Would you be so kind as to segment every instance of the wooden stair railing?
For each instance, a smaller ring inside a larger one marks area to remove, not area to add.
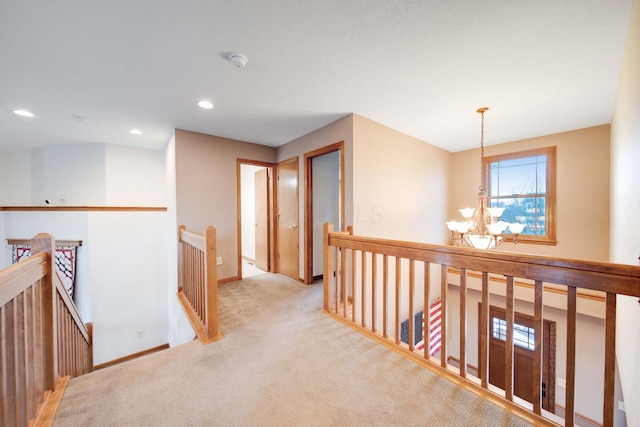
[[[207,344],[224,338],[218,327],[218,307],[216,249],[216,229],[210,226],[205,229],[204,235],[200,235],[187,231],[185,225],[180,225],[179,230],[179,241],[181,245],[181,252],[179,256],[179,262],[180,282],[178,292],[178,298],[198,337],[202,343]]]
[[[635,266],[581,261],[436,245],[354,236],[350,227],[347,232],[334,232],[330,223],[324,225],[324,311],[330,316],[441,375],[510,410],[536,425],[575,425],[577,294],[596,291],[602,292],[605,308],[604,389],[600,391],[603,397],[602,424],[607,427],[614,425],[615,373],[616,298],[619,294],[640,298],[640,266]],[[520,281],[525,280],[533,288],[534,324],[533,377],[532,404],[516,397],[513,388],[514,359],[513,344],[505,345],[505,391],[489,384],[489,286],[503,286],[506,303],[506,343],[512,343],[514,334],[514,279]],[[543,309],[548,287],[556,292],[562,286],[566,295],[567,330],[566,335],[566,391],[564,419],[541,408]],[[441,346],[439,359],[429,355],[429,333],[424,334],[424,351],[414,349],[413,332],[417,326],[413,314],[429,306],[431,291],[439,291],[442,303]],[[466,330],[468,321],[467,285],[473,279],[480,281],[481,303],[479,342],[469,343]],[[478,378],[468,373],[467,348],[471,345],[479,346]],[[447,331],[447,310],[459,313],[459,331]],[[449,364],[448,341],[459,346],[459,368]],[[447,304],[447,293],[450,282],[458,288],[459,296],[456,308]],[[400,322],[408,317],[409,343],[400,342]],[[459,274],[453,284],[452,270]]]
[[[39,234],[31,240],[32,256],[0,271],[0,383],[1,399],[0,425],[5,426],[50,425],[68,378],[93,371],[91,324],[85,326],[59,278],[54,259],[55,243],[53,236],[46,234]]]

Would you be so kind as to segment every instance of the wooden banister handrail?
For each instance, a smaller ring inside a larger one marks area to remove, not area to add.
[[[489,251],[358,236],[351,232],[334,232],[331,224],[324,224],[324,310],[327,314],[419,363],[538,424],[555,425],[562,423],[561,419],[548,411],[546,405],[555,405],[555,390],[543,382],[543,375],[555,376],[555,361],[551,373],[543,374],[543,360],[545,348],[554,349],[555,341],[546,345],[545,306],[566,311],[566,377],[564,425],[573,425],[576,418],[576,341],[578,297],[589,303],[588,314],[603,319],[604,345],[602,349],[604,363],[602,424],[612,426],[614,410],[616,314],[617,295],[640,297],[640,266],[606,263]],[[530,344],[533,372],[530,403],[522,399],[514,384],[516,359],[520,357],[514,346],[515,335],[516,299],[528,298],[532,312]],[[503,365],[489,364],[489,343],[496,340],[492,327],[490,309],[490,293],[498,294],[505,314],[500,340],[504,342]],[[431,356],[429,313],[431,292],[438,292],[431,279],[432,275],[440,280],[441,317],[440,334],[442,338],[439,358]],[[417,351],[414,341],[417,337],[415,313],[423,311],[425,329],[422,335],[424,351]],[[477,378],[467,371],[470,346],[478,346]],[[470,342],[467,330],[470,312],[478,318],[477,342]],[[500,389],[489,382],[489,366],[503,373],[505,387]],[[459,352],[457,368],[450,365],[450,351]],[[416,274],[419,270],[424,281],[423,286],[418,286]],[[424,262],[424,269],[416,270],[416,263]],[[452,329],[447,323],[453,321],[458,327]],[[413,295],[419,290],[423,298]],[[376,266],[382,261],[382,271]]]
[[[329,233],[329,245],[363,251],[384,254],[397,257],[431,262],[443,265],[455,266],[472,270],[490,272],[552,283],[561,283],[568,286],[640,297],[640,287],[638,283],[640,276],[640,266],[613,264],[586,261],[554,258],[532,255],[514,254],[495,251],[485,251],[462,247],[456,247],[390,240],[358,236],[346,235],[342,233]]]
[[[25,290],[25,284],[35,282],[38,278],[43,277],[46,273],[46,265],[48,261],[46,254],[38,254],[27,259],[20,263],[10,265],[0,271],[0,306],[4,306],[8,302],[12,300],[19,294]]]
[[[55,387],[63,387],[66,381],[59,381],[61,376],[76,376],[93,370],[92,344],[91,329],[87,329],[61,281],[54,260],[55,241],[52,235],[39,234],[30,241],[32,256],[0,271],[0,323],[4,326],[0,329],[1,343],[0,385],[3,391],[0,395],[0,425],[50,424],[51,396],[61,396],[63,390]]]
[[[202,235],[187,231],[185,226],[181,225],[178,229],[178,240],[181,244],[181,253],[179,257],[180,282],[177,296],[200,341],[206,344],[217,341],[223,338],[218,325],[217,271],[216,258],[216,230],[212,226],[207,227]]]

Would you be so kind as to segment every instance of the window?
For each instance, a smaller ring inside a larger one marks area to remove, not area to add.
[[[514,345],[534,351],[535,347],[535,329],[515,323],[513,330],[513,339]],[[506,342],[506,320],[495,317],[492,317],[492,337]]]
[[[548,147],[542,149],[485,157],[483,167],[485,168],[487,181],[485,185],[488,195],[488,206],[493,207],[501,207],[506,208],[499,220],[511,223],[516,222],[525,224],[524,230],[518,237],[518,242],[556,244],[555,213],[555,147]],[[509,231],[504,233],[508,236]]]

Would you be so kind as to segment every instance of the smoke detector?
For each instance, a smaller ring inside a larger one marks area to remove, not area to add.
[[[229,57],[229,61],[236,67],[241,68],[245,67],[248,61],[248,59],[245,55],[238,53],[231,53]]]

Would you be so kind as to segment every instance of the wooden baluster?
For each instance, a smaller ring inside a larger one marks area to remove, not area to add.
[[[20,421],[26,423],[28,419],[27,413],[26,394],[27,393],[25,379],[26,374],[25,369],[25,362],[26,358],[25,349],[25,326],[24,319],[25,315],[24,310],[24,292],[22,292],[15,297],[15,319],[16,341],[16,362],[17,406]]]
[[[3,317],[4,324],[2,329],[4,334],[2,342],[2,352],[5,356],[6,360],[4,366],[5,372],[3,372],[3,411],[8,419],[5,425],[18,425],[17,414],[17,371],[16,366],[17,362],[16,357],[17,336],[17,331],[15,327],[15,298],[3,307],[4,314]]]
[[[616,293],[607,292],[606,297],[605,339],[604,393],[603,416],[603,426],[610,427],[614,426],[615,376],[615,362],[616,356],[615,352],[616,340],[616,305],[617,297]]]
[[[27,319],[27,341],[29,342],[27,359],[28,363],[27,371],[29,376],[28,375],[27,385],[29,398],[28,405],[29,418],[33,418],[37,407],[37,386],[36,379],[38,366],[36,363],[36,319],[35,315],[36,305],[36,299],[35,295],[36,291],[36,284],[34,284],[27,289],[27,304],[28,308]],[[0,357],[0,366],[1,364],[1,355]],[[1,387],[1,379],[0,381],[0,389]]]
[[[513,400],[513,390],[514,368],[513,362],[514,346],[513,338],[514,324],[514,280],[513,276],[507,276],[506,281],[506,308],[505,313],[506,327],[504,376],[505,380],[505,398],[510,401]]]
[[[366,327],[366,252],[362,250],[361,255],[361,299],[362,303],[361,316],[361,325],[363,328]],[[355,270],[355,264],[354,267]]]
[[[372,253],[372,291],[371,301],[372,319],[372,332],[377,332],[376,325],[376,308],[377,286],[377,254]]]
[[[7,384],[6,360],[7,348],[6,325],[5,317],[6,315],[6,305],[0,305],[0,393],[0,408],[3,408],[0,412],[0,425],[4,426],[9,425],[8,414],[8,405],[9,407]]]
[[[466,306],[466,295],[467,291],[466,278],[466,269],[462,268],[460,270],[460,320],[459,318],[460,326],[460,339],[459,341],[460,353],[459,374],[464,378],[466,377],[467,366],[466,357],[466,339],[467,329]]]
[[[205,293],[205,271],[206,267],[205,254],[202,250],[196,249],[197,258],[197,284],[196,288],[197,296],[197,310],[203,323],[206,328],[207,320],[205,309],[206,305],[205,302],[206,298]]]
[[[56,326],[58,333],[58,339],[57,343],[58,351],[58,371],[61,375],[65,375],[64,368],[65,357],[64,348],[61,344],[63,340],[64,332],[64,317],[60,315],[57,318],[57,322]],[[57,309],[58,313],[61,313],[59,301],[56,298],[55,302]]]
[[[93,372],[94,370],[93,357],[93,323],[91,322],[86,324],[88,334],[87,353],[87,362],[88,372]]]
[[[536,280],[535,285],[534,321],[535,345],[533,361],[533,408],[535,414],[541,414],[541,393],[542,371],[543,319],[543,286],[542,281]]]
[[[395,342],[398,346],[400,343],[400,305],[401,291],[400,293],[401,285],[401,258],[396,256],[396,265],[395,298],[395,323],[394,328]]]
[[[447,304],[448,304],[446,295],[447,293],[447,265],[441,265],[441,311],[442,315],[441,324],[441,346],[440,351],[441,367],[446,368],[448,364],[446,351],[447,345]]]
[[[346,281],[347,277],[346,275],[349,270],[347,266],[347,253],[345,248],[341,248],[341,267],[342,271],[341,280],[341,298],[343,306],[343,318],[347,318],[347,286]],[[352,312],[353,310],[352,316],[355,311],[355,296],[352,292],[353,301]],[[354,277],[352,269],[351,282],[352,288],[353,290],[353,283]],[[351,253],[353,258],[356,255],[352,249]]]
[[[335,271],[333,261],[331,254],[332,249],[329,245],[329,233],[333,233],[333,225],[327,222],[323,226],[323,256],[324,260],[323,281],[323,306],[325,311],[329,311],[329,300],[330,296],[329,289],[330,284],[335,278]]]
[[[182,245],[182,284],[183,292],[189,300],[189,278],[188,255],[188,251],[189,249],[187,244],[183,242]]]
[[[45,354],[44,337],[43,333],[44,328],[43,321],[43,313],[44,309],[43,302],[43,295],[44,291],[43,286],[43,280],[41,279],[36,282],[34,286],[35,312],[34,326],[35,340],[34,353],[35,357],[34,365],[38,367],[35,373],[36,392],[37,396],[41,396],[45,389],[45,379],[44,375],[45,373],[44,366]]]
[[[415,262],[412,258],[409,261],[409,332],[408,336],[409,350],[413,352],[414,350],[415,324],[414,308],[414,304],[415,272]]]
[[[388,256],[383,254],[383,337],[388,339]]]
[[[350,250],[351,256],[351,268],[344,269],[351,272],[350,282],[350,291],[352,298],[352,307],[351,320],[354,324],[356,321],[356,307],[357,303],[355,289],[355,279],[356,257],[356,250]],[[344,286],[343,291],[344,317],[347,318],[347,307],[348,295],[347,288],[348,287]],[[360,301],[364,302],[363,300]]]
[[[424,280],[423,303],[423,325],[424,323],[423,331],[424,353],[423,355],[425,359],[429,359],[430,355],[430,347],[431,343],[430,338],[430,305],[429,301],[430,291],[430,265],[427,261],[424,264]]]
[[[337,268],[336,269],[335,291],[334,295],[335,303],[335,314],[339,316],[339,298],[341,293],[340,288],[342,282],[343,268],[342,261],[341,263],[342,258],[341,256],[342,248],[336,247],[335,256],[335,260]]]
[[[480,318],[481,323],[480,328],[480,344],[479,367],[479,373],[481,381],[481,386],[484,388],[488,388],[488,359],[489,327],[489,296],[488,273],[483,271],[482,274],[482,290],[481,288],[482,300]]]

